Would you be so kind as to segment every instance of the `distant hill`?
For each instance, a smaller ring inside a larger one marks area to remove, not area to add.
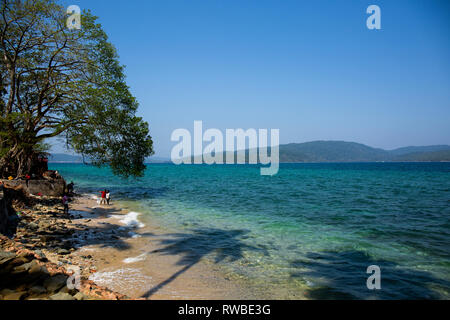
[[[439,150],[441,151],[424,152],[420,152],[410,153],[394,157],[394,161],[415,161],[419,162],[430,161],[434,162],[439,161],[450,161],[450,150]]]
[[[279,146],[279,150],[280,162],[359,162],[402,161],[406,162],[413,161],[450,161],[450,146],[445,145],[410,147],[406,147],[393,150],[386,150],[378,148],[373,148],[363,144],[353,142],[337,141],[314,141],[312,142],[287,144]],[[237,153],[234,151],[234,159],[237,160]],[[246,150],[246,159],[248,159],[248,150]],[[226,153],[221,153],[224,158]],[[192,161],[195,158],[191,157]]]
[[[400,148],[389,151],[392,155],[399,156],[409,154],[427,153],[430,152],[432,153],[438,151],[446,151],[450,150],[450,146],[446,145],[434,145],[432,146],[412,146]]]
[[[303,143],[295,143],[280,145],[279,149],[280,153],[280,162],[368,162],[391,161],[402,161],[406,162],[413,161],[450,161],[450,145],[418,146],[405,147],[392,150],[386,150],[377,148],[373,148],[363,144],[353,142],[337,141],[314,141]],[[62,154],[52,154],[48,161],[52,162],[59,162],[82,163],[82,156]],[[146,163],[167,163],[172,161],[168,158],[156,157],[150,157],[146,159]],[[246,156],[248,159],[248,150],[246,150]],[[236,151],[234,156],[237,160]]]
[[[449,161],[450,147],[449,145],[406,147],[388,151],[383,149],[373,148],[359,143],[339,141],[316,141],[304,143],[280,145],[280,162],[366,162],[389,161]]]
[[[54,153],[56,154],[51,154],[49,158],[49,162],[62,163],[81,163],[82,161],[82,156],[64,154],[60,153]]]
[[[315,142],[297,143],[293,143],[284,145],[280,145],[280,162],[345,162],[349,161],[354,162],[379,161],[384,161],[389,157],[389,153],[386,150],[373,148],[359,143],[339,141],[313,141]]]
[[[373,148],[359,143],[339,141],[315,141],[305,143],[280,145],[280,162],[366,162],[389,161],[449,161],[450,145],[423,146],[405,147],[388,151],[383,149]]]

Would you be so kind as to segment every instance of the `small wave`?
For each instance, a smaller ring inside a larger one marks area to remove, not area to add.
[[[140,213],[132,211],[125,215],[111,215],[110,217],[118,219],[121,219],[118,221],[125,225],[132,228],[141,228],[145,226],[143,223],[138,220],[138,215],[139,217]]]
[[[101,272],[94,273],[89,276],[89,280],[93,281],[98,285],[107,287],[115,291],[122,291],[131,288],[135,289],[138,288],[145,290],[151,287],[151,282],[152,278],[149,276],[143,275],[139,269],[127,268],[117,269],[117,270]]]
[[[94,251],[97,249],[90,247],[86,246],[82,243],[78,244],[77,245],[76,243],[75,248],[79,249],[79,251]]]
[[[123,260],[123,262],[128,264],[131,263],[142,261],[146,259],[147,254],[145,253],[144,253],[140,255],[139,256],[127,258]]]

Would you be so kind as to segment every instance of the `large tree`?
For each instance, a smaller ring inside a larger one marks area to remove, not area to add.
[[[126,176],[141,176],[145,169],[144,158],[154,153],[147,123],[135,115],[138,104],[126,85],[123,68],[119,63],[116,51],[94,16],[88,11],[83,11],[81,18],[81,29],[69,29],[66,25],[67,18],[66,9],[53,0],[1,0],[0,19],[0,117],[0,175],[4,177],[11,175],[18,177],[30,173],[36,154],[40,152],[45,139],[60,137],[65,139],[67,147],[83,155],[96,165],[109,165],[115,174]]]

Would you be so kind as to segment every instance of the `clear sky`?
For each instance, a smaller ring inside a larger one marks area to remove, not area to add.
[[[157,156],[168,157],[175,143],[170,141],[172,130],[179,128],[193,129],[193,120],[203,120],[204,128],[280,128],[280,143],[301,142],[316,140],[340,140],[353,141],[387,149],[413,145],[450,144],[450,1],[416,0],[402,1],[318,0],[128,0],[64,1],[90,10],[96,15],[118,51],[121,63],[126,65],[127,82],[140,104],[139,115],[149,122]],[[366,7],[376,3],[381,9],[381,30],[368,30],[366,26]]]

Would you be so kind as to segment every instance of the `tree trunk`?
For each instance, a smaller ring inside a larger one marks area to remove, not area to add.
[[[31,175],[31,171],[33,160],[33,150],[29,148],[20,148],[17,144],[7,152],[4,156],[0,158],[0,176],[3,178],[7,178],[11,176],[15,178],[21,177],[27,174]]]

